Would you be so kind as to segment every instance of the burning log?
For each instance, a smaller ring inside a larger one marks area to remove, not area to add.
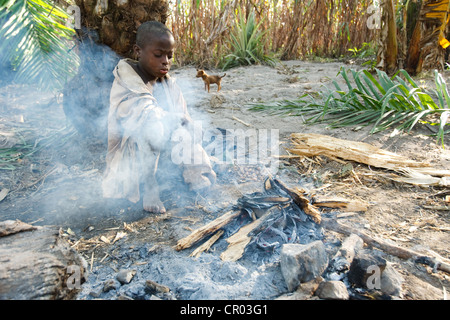
[[[190,256],[197,257],[203,252],[209,250],[210,247],[223,235],[224,231],[225,230],[219,230],[219,231],[215,233],[212,237],[203,244],[193,251]]]
[[[329,274],[328,278],[332,280],[341,280],[341,278],[346,271],[348,271],[353,260],[358,251],[362,250],[363,246],[363,240],[359,236],[355,234],[351,234],[342,243],[341,247],[335,255],[331,260],[329,265],[327,269]]]

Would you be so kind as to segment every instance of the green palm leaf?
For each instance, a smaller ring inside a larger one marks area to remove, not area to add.
[[[304,96],[297,100],[283,101],[273,104],[252,106],[251,110],[270,110],[272,114],[290,112],[287,114],[294,115],[307,116],[305,123],[327,122],[333,128],[348,126],[373,125],[371,133],[377,132],[391,128],[408,131],[412,130],[417,123],[432,123],[428,120],[430,116],[437,115],[440,119],[437,137],[443,143],[444,135],[449,132],[447,122],[450,115],[450,98],[445,81],[437,71],[435,75],[436,89],[434,93],[439,97],[439,102],[434,101],[431,95],[420,88],[408,74],[405,70],[401,70],[398,74],[391,78],[383,71],[377,70],[376,77],[365,70],[359,72],[352,70],[353,82],[348,75],[348,71],[342,68],[338,74],[342,76],[347,87],[347,91],[341,89],[336,81],[332,82],[337,90],[319,93],[323,101],[317,101],[311,96]]]
[[[79,63],[78,55],[72,49],[74,45],[73,38],[75,34],[74,30],[65,26],[68,15],[50,0],[0,0],[0,49],[2,53],[0,57],[2,64],[10,64],[16,73],[16,81],[24,83],[31,83],[36,84],[44,90],[60,90],[68,80],[76,74]]]
[[[260,27],[263,22],[262,19],[258,24],[252,11],[246,20],[244,15],[239,10],[238,21],[233,31],[230,35],[231,39],[229,43],[233,52],[225,56],[223,65],[222,67],[224,70],[241,65],[264,64],[273,66],[276,62],[276,59],[265,54],[261,39],[265,35],[267,31],[260,31]]]

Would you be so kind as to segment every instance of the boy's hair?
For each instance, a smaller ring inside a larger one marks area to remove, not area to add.
[[[136,43],[139,47],[143,48],[153,37],[157,37],[165,35],[169,35],[173,36],[173,35],[169,28],[164,24],[160,22],[156,21],[148,21],[141,24],[137,30],[136,39]]]

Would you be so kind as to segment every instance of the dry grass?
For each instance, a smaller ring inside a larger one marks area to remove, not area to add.
[[[221,58],[230,53],[230,33],[237,20],[238,9],[242,9],[246,16],[255,11],[256,23],[262,22],[261,28],[267,32],[261,43],[266,53],[275,53],[280,59],[299,59],[317,56],[322,57],[338,57],[348,54],[350,48],[361,48],[363,44],[371,42],[376,35],[376,31],[370,30],[367,26],[367,20],[370,16],[368,9],[373,1],[343,0],[289,0],[267,1],[235,0],[228,1],[208,0],[203,1],[195,0],[176,1],[171,8],[168,24],[172,29],[178,45],[176,56],[176,62],[180,65],[193,64],[204,67],[218,67],[221,62]]]

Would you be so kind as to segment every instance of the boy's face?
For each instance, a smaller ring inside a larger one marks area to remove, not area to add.
[[[135,45],[135,50],[138,56],[138,65],[148,78],[148,81],[154,80],[165,76],[170,69],[175,45],[174,37],[168,34],[164,34],[163,36],[150,37],[149,39],[143,48]]]

